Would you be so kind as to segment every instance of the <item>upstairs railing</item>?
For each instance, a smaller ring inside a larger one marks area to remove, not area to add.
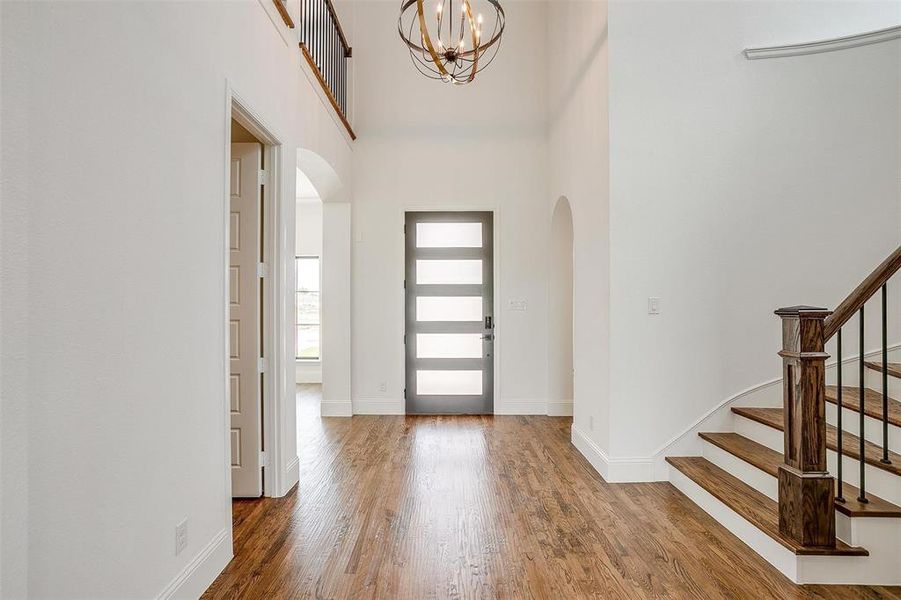
[[[352,50],[349,45],[331,0],[300,0],[300,21],[299,30],[301,51],[314,72],[331,103],[352,139],[356,138],[347,117],[348,103],[348,61],[352,55]]]
[[[859,379],[858,383],[859,491],[856,502],[867,503],[865,469],[867,455],[865,424],[866,405],[865,304],[881,290],[881,357],[877,365],[881,371],[882,462],[889,463],[888,424],[888,282],[901,268],[901,247],[899,247],[862,282],[833,312],[826,309],[802,306],[779,309],[775,313],[782,318],[783,344],[784,420],[784,463],[779,470],[779,526],[782,534],[807,547],[835,547],[835,501],[845,503],[842,466],[844,452],[843,435],[842,327],[857,313],[859,323]],[[827,468],[826,389],[825,380],[826,342],[837,335],[837,420],[835,449],[837,456],[837,486]]]

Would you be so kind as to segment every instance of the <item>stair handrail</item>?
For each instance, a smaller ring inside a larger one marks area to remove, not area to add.
[[[843,300],[831,315],[824,320],[824,337],[826,342],[832,338],[838,330],[854,316],[858,311],[901,267],[901,246],[899,246],[859,285]]]

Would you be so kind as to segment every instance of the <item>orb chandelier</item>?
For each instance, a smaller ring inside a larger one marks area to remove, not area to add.
[[[498,0],[401,0],[401,8],[398,20],[398,30],[401,38],[408,48],[414,65],[425,77],[459,85],[472,82],[477,74],[492,62],[498,51],[505,24],[505,13]]]

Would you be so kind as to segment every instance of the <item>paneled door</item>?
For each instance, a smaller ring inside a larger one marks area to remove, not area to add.
[[[261,445],[261,379],[259,362],[261,351],[260,281],[258,271],[261,249],[261,196],[260,173],[262,166],[262,147],[256,143],[235,143],[231,145],[229,246],[230,252],[229,287],[229,309],[230,395],[231,423],[230,428],[232,491],[233,497],[258,497],[262,496]]]
[[[494,344],[493,300],[493,212],[407,212],[405,220],[406,256],[405,284],[406,326],[404,339],[406,351],[406,379],[405,400],[407,414],[493,414]]]

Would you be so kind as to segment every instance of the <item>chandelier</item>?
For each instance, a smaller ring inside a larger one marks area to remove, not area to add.
[[[505,13],[498,0],[402,0],[398,24],[398,30],[401,38],[408,47],[414,66],[426,77],[460,85],[472,82],[477,74],[492,62],[498,51],[505,24]],[[487,10],[487,15],[478,10],[478,4]]]

